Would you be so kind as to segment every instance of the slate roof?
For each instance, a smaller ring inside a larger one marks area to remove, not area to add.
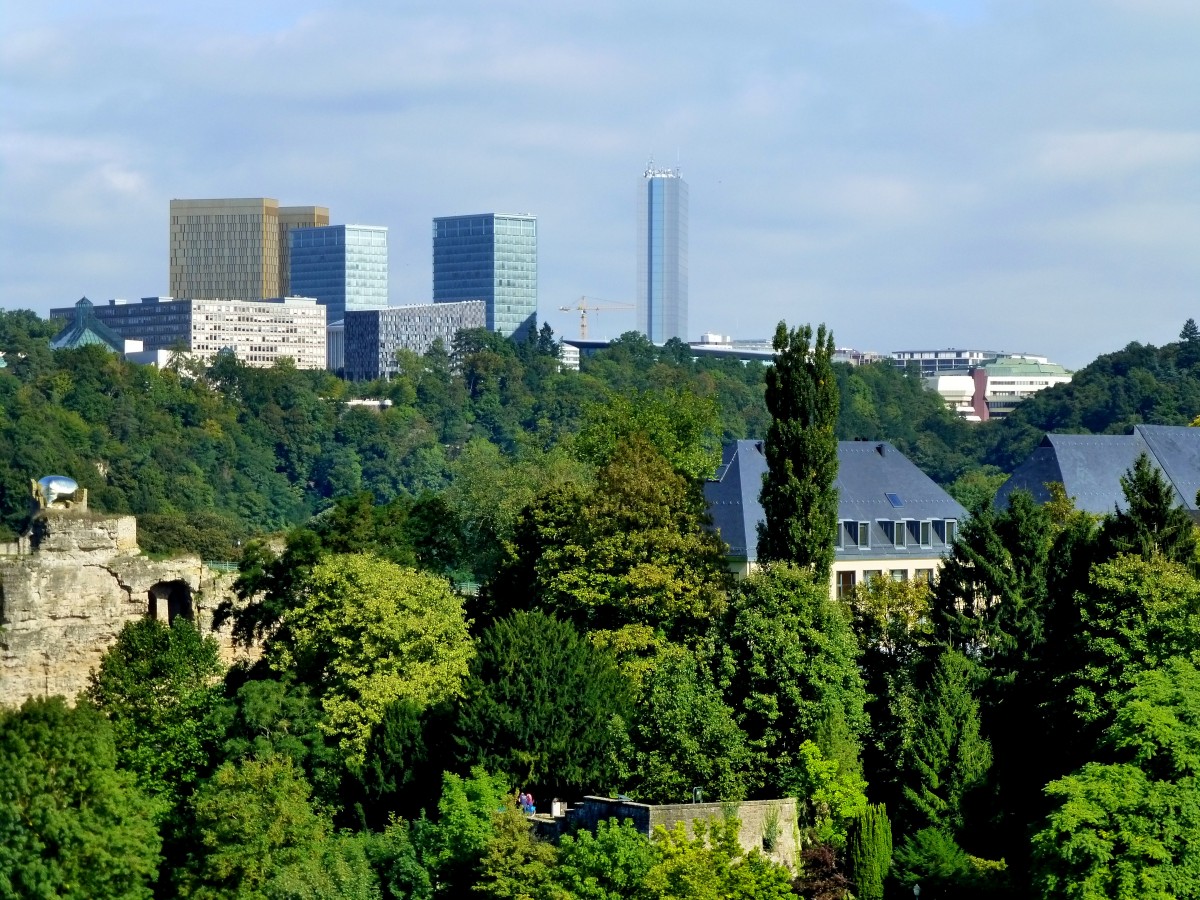
[[[125,339],[95,317],[91,301],[84,297],[75,303],[74,317],[50,342],[51,349],[72,349],[91,344],[99,344],[116,353],[123,353]]]
[[[846,548],[837,550],[837,559],[876,558],[900,559],[931,555],[931,548],[913,546],[897,549],[881,523],[902,520],[965,520],[967,511],[889,442],[842,441],[838,445],[839,474],[836,481],[839,520],[871,522],[870,549]],[[757,561],[757,526],[765,517],[758,497],[767,465],[761,441],[741,440],[724,444],[722,464],[715,477],[705,484],[704,492],[715,528],[729,547],[730,557]],[[935,536],[933,550],[940,555],[946,554],[945,540]],[[886,495],[894,494],[903,506],[895,507]]]
[[[1006,509],[1011,492],[1018,489],[1027,490],[1039,504],[1050,499],[1046,483],[1061,482],[1078,509],[1095,514],[1106,514],[1126,507],[1120,480],[1143,451],[1174,487],[1177,502],[1189,511],[1194,519],[1200,519],[1195,497],[1200,487],[1200,429],[1181,426],[1135,425],[1131,435],[1076,435],[1046,434],[1042,442],[1014,472],[997,493],[994,504],[995,509]]]

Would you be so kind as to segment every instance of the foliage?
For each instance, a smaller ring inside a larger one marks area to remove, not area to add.
[[[536,837],[528,820],[517,808],[513,798],[509,796],[502,811],[493,814],[493,831],[480,864],[480,876],[473,889],[477,893],[499,900],[572,900],[556,883],[553,871],[558,853],[553,845]]]
[[[693,788],[700,787],[704,797],[714,800],[740,800],[746,796],[750,756],[744,733],[738,727],[733,710],[726,704],[719,688],[702,662],[684,648],[669,645],[654,656],[643,679],[630,725],[631,752],[626,756],[629,773],[623,783],[625,792],[647,803],[672,803],[690,801]]]
[[[975,673],[972,664],[958,652],[947,649],[938,659],[930,681],[922,693],[905,747],[902,765],[906,768],[904,794],[908,814],[906,818],[914,830],[933,826],[951,835],[960,835],[964,826],[964,808],[967,795],[984,783],[992,758],[990,745],[980,734],[979,706],[973,695]]]
[[[495,832],[493,819],[512,801],[509,786],[503,776],[493,776],[477,766],[466,779],[448,772],[443,775],[436,825],[423,819],[415,823],[415,841],[439,897],[461,897],[477,881],[482,861]]]
[[[628,686],[609,655],[595,648],[569,624],[536,612],[517,612],[492,624],[480,637],[460,703],[455,734],[461,760],[507,776],[513,783],[558,792],[605,787],[612,767],[610,721],[628,712]]]
[[[885,807],[878,805],[869,805],[852,820],[847,837],[847,858],[851,875],[855,886],[855,897],[861,900],[882,900],[884,893],[884,883],[890,869],[892,853],[892,831]]]
[[[795,771],[794,794],[799,802],[801,820],[811,831],[818,842],[840,847],[844,844],[848,826],[867,809],[866,784],[857,771],[843,771],[836,761],[825,758],[817,744],[806,740],[798,749]]]
[[[271,640],[266,651],[271,668],[278,673],[295,672],[297,677],[318,688],[328,720],[324,725],[352,761],[360,762],[373,726],[381,720],[385,709],[400,698],[426,705],[459,696],[471,654],[461,600],[443,579],[381,560],[368,554],[334,555],[314,566],[300,588],[300,605],[286,615],[287,637]]]
[[[111,721],[120,766],[135,773],[143,790],[169,807],[187,794],[196,780],[206,774],[219,737],[209,719],[219,697],[219,687],[213,683],[222,670],[215,639],[201,636],[193,624],[181,616],[170,626],[156,619],[145,618],[127,623],[101,661],[99,670],[91,673],[86,699]]]
[[[699,488],[674,472],[666,460],[643,439],[635,437],[620,446],[612,460],[598,472],[594,489],[588,493],[552,491],[539,498],[522,516],[509,560],[488,591],[497,609],[532,603],[588,632],[612,631],[644,625],[677,640],[697,637],[724,605],[728,575],[719,538],[707,526],[707,514]]]
[[[976,858],[966,853],[950,836],[935,828],[925,828],[907,836],[896,849],[893,858],[893,870],[898,881],[908,889],[919,884],[922,897],[938,900],[956,900],[961,897],[1010,897],[1007,870],[1003,862]]]
[[[138,789],[132,774],[119,770],[111,726],[87,705],[70,709],[61,697],[27,700],[19,710],[0,709],[0,898],[58,897],[82,900],[98,897],[139,900],[151,898],[161,843],[154,821],[155,807]]]
[[[740,583],[731,596],[730,607],[716,632],[718,676],[752,751],[753,797],[796,796],[808,768],[800,749],[805,741],[814,741],[842,775],[859,774],[859,746],[867,726],[864,708],[866,696],[857,667],[857,647],[844,609],[829,598],[827,583],[814,581],[812,574],[784,565],[771,566]]]
[[[766,403],[772,419],[765,441],[767,468],[760,499],[766,516],[759,528],[759,560],[788,562],[813,572],[818,583],[827,581],[832,567],[837,524],[837,494],[835,484],[838,466],[836,426],[839,408],[838,388],[832,367],[833,337],[822,324],[814,335],[810,325],[790,330],[780,321],[774,337],[775,364],[767,373]]]
[[[794,896],[790,887],[790,874],[784,866],[773,863],[756,848],[747,854],[738,843],[739,823],[735,817],[720,821],[698,821],[693,824],[693,836],[689,837],[682,821],[669,831],[658,825],[653,836],[660,859],[646,875],[645,882],[649,897],[661,900],[780,900]]]
[[[816,843],[804,847],[799,856],[799,872],[792,885],[793,889],[798,896],[811,900],[844,900],[851,895],[853,884],[840,868],[836,850],[832,845]]]
[[[1101,535],[1111,554],[1134,554],[1146,559],[1161,557],[1184,566],[1195,573],[1200,566],[1196,528],[1186,510],[1176,502],[1174,489],[1159,470],[1151,464],[1147,455],[1142,452],[1135,461],[1133,468],[1121,477],[1121,486],[1126,502],[1126,510],[1117,509],[1103,524]]]
[[[647,900],[651,896],[643,881],[658,860],[658,854],[650,841],[635,828],[630,820],[619,823],[613,819],[598,821],[594,836],[590,831],[581,831],[574,835],[565,835],[561,838],[554,878],[571,896],[583,900]]]
[[[331,825],[309,802],[309,786],[290,759],[279,755],[224,764],[193,795],[189,802],[195,838],[189,866],[180,873],[180,896],[208,900],[227,898],[254,900],[271,896],[270,884],[276,878],[301,876],[294,870],[321,853],[321,846],[330,837]]]

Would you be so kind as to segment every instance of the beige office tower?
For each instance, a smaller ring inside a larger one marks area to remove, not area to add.
[[[287,230],[297,227],[329,224],[329,211],[323,207],[282,207],[272,198],[226,199],[170,200],[170,295],[178,298],[256,300],[287,296]]]

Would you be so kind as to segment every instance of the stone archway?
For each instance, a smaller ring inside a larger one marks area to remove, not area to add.
[[[169,625],[179,616],[194,622],[193,596],[191,587],[182,579],[155,583],[148,591],[148,615]]]

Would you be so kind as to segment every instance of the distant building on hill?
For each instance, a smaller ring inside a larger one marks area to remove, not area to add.
[[[657,345],[675,338],[686,341],[688,336],[688,188],[678,168],[660,168],[651,162],[644,172],[638,191],[636,312],[638,329]]]
[[[463,329],[484,328],[486,324],[486,304],[480,300],[391,307],[379,310],[348,311],[344,319],[343,340],[344,376],[352,380],[372,380],[393,375],[397,372],[397,351],[404,349],[423,355],[439,338],[448,351],[456,334]]]
[[[266,367],[283,358],[291,358],[298,368],[321,369],[326,365],[326,333],[325,310],[315,299],[292,297],[254,301],[178,299],[167,297],[147,297],[136,304],[117,299],[92,309],[94,317],[124,339],[141,341],[146,352],[181,350],[204,361],[210,361],[222,350],[232,351],[239,359],[250,365]],[[67,319],[76,314],[73,308],[51,309],[51,318]]]
[[[327,322],[342,321],[347,311],[386,308],[388,304],[388,232],[385,226],[329,225],[321,227],[292,228],[288,234],[291,288],[295,296],[314,297],[327,309]]]
[[[967,511],[889,442],[841,441],[838,445],[838,520],[837,547],[830,588],[832,596],[848,596],[857,584],[877,578],[931,580],[954,543],[959,523],[967,517]],[[745,576],[757,568],[758,524],[766,519],[759,498],[767,463],[762,441],[740,440],[724,444],[722,464],[715,477],[704,485],[704,494],[715,527],[728,547],[727,559],[732,572]]]
[[[143,348],[140,342],[127,340],[100,321],[94,314],[94,306],[88,298],[84,297],[77,301],[73,310],[59,310],[67,314],[63,318],[67,323],[63,328],[50,342],[51,349],[73,349],[88,345],[100,345],[113,352],[139,351]]]
[[[1200,428],[1138,424],[1130,435],[1088,435],[1046,434],[1038,447],[1018,466],[996,494],[993,507],[1000,511],[1007,508],[1011,494],[1017,490],[1028,491],[1039,504],[1052,499],[1048,485],[1060,482],[1078,510],[1101,515],[1125,508],[1126,504],[1120,481],[1121,477],[1132,468],[1138,456],[1144,452],[1172,487],[1176,503],[1186,509],[1195,521],[1200,522],[1200,507],[1197,503],[1197,493],[1200,489]]]

